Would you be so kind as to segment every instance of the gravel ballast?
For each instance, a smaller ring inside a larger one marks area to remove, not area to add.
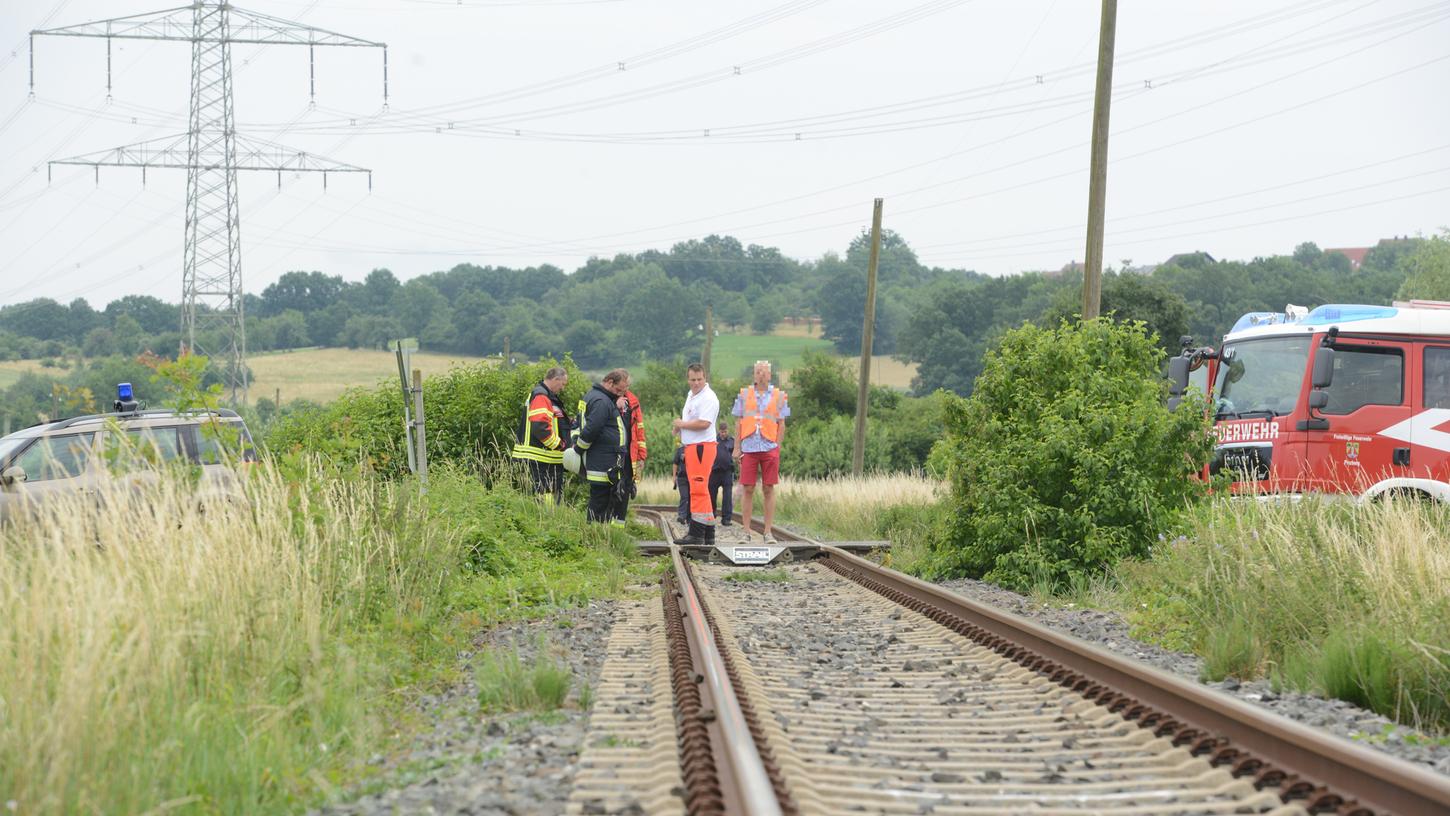
[[[1348,702],[1289,691],[1275,691],[1266,680],[1245,681],[1229,678],[1205,685],[1304,724],[1327,731],[1442,774],[1450,775],[1450,745],[1437,744],[1435,739]],[[1171,651],[1133,638],[1125,621],[1116,612],[1043,606],[1022,595],[985,582],[968,579],[955,579],[937,583],[945,588],[969,598],[1018,615],[1100,647],[1194,681],[1200,681],[1204,662],[1195,655]]]
[[[600,600],[583,609],[561,611],[542,620],[506,624],[480,635],[473,650],[459,654],[463,681],[436,695],[425,695],[414,703],[416,718],[428,725],[407,750],[393,757],[375,756],[369,762],[381,770],[359,790],[342,795],[348,799],[313,812],[319,816],[379,816],[397,814],[471,814],[475,816],[510,816],[563,814],[566,808],[590,716],[577,705],[582,680],[595,689],[616,614],[616,603]],[[542,637],[556,659],[569,662],[574,679],[566,706],[554,712],[488,715],[480,711],[473,669],[484,650],[516,648],[526,664],[537,651]]]

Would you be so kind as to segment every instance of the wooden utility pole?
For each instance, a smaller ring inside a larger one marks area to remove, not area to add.
[[[505,370],[511,368],[510,336],[505,336],[503,342],[503,353],[502,366]]]
[[[707,305],[705,314],[704,329],[705,337],[702,358],[701,362],[704,368],[706,379],[707,381],[711,380],[712,375],[711,370],[711,356],[713,336],[713,311],[712,306]]]
[[[1117,4],[1117,0],[1103,0],[1091,146],[1089,206],[1084,271],[1082,319],[1089,320],[1098,317],[1100,312],[1108,151],[1109,127]]]
[[[864,470],[864,454],[870,381],[870,368],[874,327],[877,276],[881,238],[881,228],[883,199],[874,199],[871,242],[867,273],[867,285],[862,338],[852,464],[852,473],[856,476],[862,475]]]

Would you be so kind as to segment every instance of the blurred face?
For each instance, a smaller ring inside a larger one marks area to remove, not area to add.
[[[629,383],[628,378],[613,382],[605,382],[604,385],[609,391],[617,396],[623,396],[628,389]]]
[[[687,373],[687,379],[691,393],[699,393],[705,385],[705,377],[703,371],[696,371],[692,370]]]
[[[544,385],[556,394],[561,393],[566,386],[568,378],[566,374],[559,377],[545,380]]]
[[[766,385],[770,382],[771,372],[771,366],[767,363],[756,363],[753,370],[753,377],[755,385],[762,387]]]

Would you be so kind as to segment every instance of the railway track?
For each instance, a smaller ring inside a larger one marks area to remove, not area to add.
[[[689,561],[674,547],[663,583],[655,677],[669,676],[678,786],[659,796],[661,737],[641,777],[626,762],[595,777],[612,780],[618,796],[596,786],[593,812],[673,813],[1132,814],[1450,814],[1450,786],[1439,776],[1288,721],[825,545],[776,530],[778,540],[814,546],[813,557],[766,570]],[[666,508],[643,509],[671,541],[678,533]],[[609,767],[609,752],[585,753],[584,764]],[[653,798],[631,795],[653,778]],[[659,722],[636,730],[661,733]],[[723,527],[723,537],[742,537]]]

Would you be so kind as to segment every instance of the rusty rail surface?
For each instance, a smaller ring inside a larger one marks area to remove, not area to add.
[[[756,741],[761,732],[748,702],[737,695],[734,673],[716,644],[716,631],[695,587],[692,576],[677,547],[672,547],[672,571],[663,578],[665,612],[670,638],[670,659],[679,738],[681,770],[685,781],[687,811],[692,814],[739,813],[754,816],[787,816],[796,812],[784,790],[778,768],[769,767]],[[666,519],[656,511],[645,509],[636,513],[655,517],[664,536],[672,538]]]

